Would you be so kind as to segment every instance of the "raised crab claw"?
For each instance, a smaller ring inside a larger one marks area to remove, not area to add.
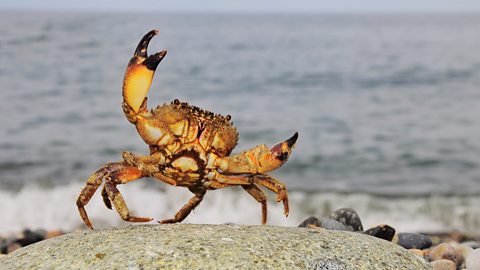
[[[142,38],[127,66],[123,84],[123,111],[128,120],[134,125],[142,139],[149,145],[150,155],[143,156],[124,151],[122,161],[106,164],[89,177],[76,202],[81,217],[86,225],[92,229],[93,227],[84,208],[95,192],[104,183],[101,195],[105,204],[111,210],[113,205],[123,220],[134,222],[149,222],[152,218],[132,216],[117,186],[145,177],[152,177],[171,185],[187,187],[194,195],[176,214],[174,218],[161,221],[161,223],[172,223],[181,222],[202,200],[207,190],[210,190],[239,185],[262,205],[262,225],[267,223],[267,209],[266,196],[259,187],[262,186],[276,193],[278,202],[283,201],[285,215],[288,216],[289,208],[286,185],[264,173],[277,169],[286,162],[298,137],[298,132],[289,139],[279,143],[270,148],[262,144],[238,154],[230,155],[238,140],[238,133],[231,121],[231,117],[213,113],[177,100],[160,106],[152,110],[147,109],[147,94],[157,66],[166,55],[166,50],[150,55],[146,54],[149,41],[159,32],[153,29]]]

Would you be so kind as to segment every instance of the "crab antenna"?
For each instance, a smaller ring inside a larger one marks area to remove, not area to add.
[[[128,115],[135,115],[142,111],[146,110],[146,105],[145,101],[156,69],[159,64],[165,56],[166,52],[165,50],[148,56],[147,50],[149,43],[153,37],[160,32],[157,30],[152,30],[143,36],[138,45],[133,56],[130,60],[127,67],[124,79],[123,88],[124,105],[129,105],[124,107],[124,112]]]

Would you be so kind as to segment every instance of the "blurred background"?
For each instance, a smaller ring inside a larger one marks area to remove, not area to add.
[[[340,207],[353,207],[359,214],[366,228],[385,222],[400,231],[433,232],[458,230],[480,234],[480,14],[480,2],[472,1],[353,1],[242,1],[76,1],[7,1],[0,2],[0,123],[0,234],[30,228],[73,230],[83,226],[75,205],[76,198],[87,177],[106,162],[121,160],[121,151],[128,150],[140,154],[148,153],[147,147],[124,117],[121,108],[121,86],[126,65],[141,37],[152,28],[162,31],[150,44],[150,52],[168,49],[168,55],[158,68],[148,97],[151,107],[177,98],[216,113],[229,114],[241,134],[235,153],[262,143],[273,145],[298,131],[300,136],[290,160],[272,175],[288,185],[291,203],[291,215],[285,219],[281,206],[274,202],[274,194],[269,192],[269,225],[295,226],[310,215],[323,216]],[[185,221],[192,223],[219,223],[260,224],[261,206],[240,188],[231,188],[208,192],[204,201]],[[169,187],[151,178],[119,187],[133,213],[159,220],[172,217],[191,196],[187,189]],[[97,193],[86,208],[95,227],[125,226],[116,213],[105,208]]]

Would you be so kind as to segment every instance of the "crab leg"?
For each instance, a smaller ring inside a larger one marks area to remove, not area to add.
[[[192,188],[191,190],[195,195],[177,212],[174,218],[160,221],[159,223],[163,224],[180,222],[184,220],[196,206],[198,206],[201,201],[202,201],[204,196],[206,192],[206,190],[202,188],[198,188],[194,190]]]
[[[98,188],[102,183],[103,179],[105,175],[112,171],[124,166],[124,162],[117,162],[115,163],[109,163],[105,165],[90,176],[87,181],[86,184],[80,193],[77,199],[76,203],[81,217],[88,228],[93,229],[92,223],[90,221],[84,207],[90,200]]]
[[[214,167],[217,167],[226,172],[231,173],[248,173],[252,174],[268,172],[278,168],[287,161],[298,137],[297,131],[292,137],[285,141],[279,143],[269,149],[268,149],[266,145],[259,145],[251,149],[236,155],[219,158],[220,157],[214,157],[213,163]],[[213,161],[209,161],[210,164]]]
[[[249,185],[253,183],[253,180],[248,176],[250,175],[225,175],[217,172],[217,171],[213,171],[206,175],[208,179],[217,181],[218,182],[223,184],[236,185]]]
[[[265,206],[265,213],[264,215],[266,220],[266,206],[267,205],[263,206],[262,195],[257,194],[260,192],[265,196],[262,191],[258,189],[258,185],[263,186],[278,194],[277,195],[277,202],[283,202],[285,216],[288,216],[289,212],[289,206],[287,190],[285,185],[279,181],[269,176],[264,174],[245,175],[225,175],[215,172],[214,176],[211,180],[217,181],[222,184],[241,185],[248,192],[258,201],[262,203],[262,214]]]
[[[109,199],[114,206],[116,210],[123,220],[133,222],[148,222],[152,220],[152,218],[131,216],[128,208],[121,194],[115,185],[121,184],[125,184],[132,181],[142,178],[143,176],[141,171],[135,167],[125,167],[116,170],[107,175],[105,179],[105,189]]]
[[[267,221],[267,207],[266,196],[263,192],[256,184],[248,185],[249,186],[243,185],[242,188],[246,191],[262,205],[262,224],[265,225]]]
[[[173,179],[164,175],[161,173],[157,173],[153,174],[153,176],[154,177],[168,184],[175,186],[177,185],[177,181],[176,181]]]
[[[284,212],[285,216],[288,216],[289,212],[289,206],[287,190],[285,184],[284,184],[277,180],[267,175],[255,175],[254,178],[255,183],[257,184],[265,187],[276,193],[277,193],[277,202],[283,201],[284,208]]]

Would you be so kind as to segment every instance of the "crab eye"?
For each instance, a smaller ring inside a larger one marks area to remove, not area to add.
[[[175,105],[179,105],[180,103],[181,102],[177,99],[175,99],[174,102]]]

